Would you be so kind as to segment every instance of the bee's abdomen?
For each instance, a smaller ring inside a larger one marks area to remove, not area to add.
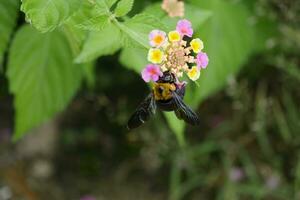
[[[161,101],[156,101],[157,106],[162,110],[165,111],[174,111],[176,107],[174,103],[174,101],[172,97],[171,99],[170,99],[166,101],[163,101],[159,100]]]

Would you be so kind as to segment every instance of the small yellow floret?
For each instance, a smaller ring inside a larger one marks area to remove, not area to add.
[[[190,43],[191,48],[192,48],[195,53],[198,53],[202,51],[204,47],[203,43],[200,39],[196,38],[198,39],[193,39]]]
[[[161,45],[164,40],[163,36],[160,35],[156,35],[153,39],[153,41],[157,46],[160,45]]]
[[[169,36],[169,41],[172,42],[176,42],[180,41],[181,37],[179,32],[177,31],[171,31],[170,33],[169,31],[168,38]]]
[[[199,79],[200,75],[200,71],[197,66],[193,66],[188,72],[187,74],[190,79],[194,81],[197,81],[195,80]]]
[[[153,63],[156,64],[158,64],[162,62],[163,60],[163,55],[164,55],[162,51],[159,49],[150,49],[148,53],[148,60]]]

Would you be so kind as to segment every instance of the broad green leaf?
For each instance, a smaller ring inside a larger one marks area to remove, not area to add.
[[[105,0],[106,3],[109,8],[113,6],[118,0]]]
[[[18,12],[18,4],[19,6],[18,0],[1,0],[0,3],[0,71],[2,64],[3,60],[3,56],[5,52],[11,35],[14,27],[15,26]]]
[[[80,9],[64,23],[63,29],[69,41],[71,47],[72,47],[74,54],[76,58],[80,52],[81,49],[84,41],[85,41],[88,31],[99,31],[106,27],[108,24],[108,17],[99,11],[99,6],[93,1],[84,1],[81,5]]]
[[[73,62],[72,52],[68,45],[67,41],[63,34],[55,31],[47,34],[41,34],[26,24],[17,33],[13,41],[9,54],[7,76],[9,80],[10,90],[14,95],[14,103],[16,114],[14,140],[21,138],[26,133],[33,128],[52,117],[57,113],[63,110],[71,100],[81,83],[81,70],[80,66],[74,65]]]
[[[73,56],[73,57],[77,57],[79,54],[87,35],[87,32],[83,30],[77,28],[73,26],[72,25],[71,21],[69,22],[64,24],[63,29],[62,29],[67,39],[72,50]],[[82,65],[82,75],[84,80],[85,78],[88,87],[93,87],[95,83],[95,72],[94,74],[95,63],[91,62],[83,64]]]
[[[75,27],[81,29],[91,31],[99,31],[106,27],[106,26],[109,22],[109,13],[108,8],[104,1],[99,1],[101,2],[97,4],[96,2],[92,1],[84,1],[81,6],[80,8],[74,15],[70,17],[66,23],[71,24]]]
[[[108,26],[109,23],[112,23],[109,20],[108,16],[104,16],[99,16],[93,17],[81,23],[75,25],[77,28],[89,31],[101,31]]]
[[[80,0],[23,0],[22,2],[21,9],[26,15],[27,20],[38,30],[42,32],[46,32],[54,30],[58,26],[60,25],[72,15],[76,11],[79,9],[82,1]]]
[[[121,53],[120,58],[120,62],[126,67],[130,69],[135,71],[136,73],[140,74],[142,70],[146,65],[148,63],[147,60],[147,50],[145,49],[128,48],[124,48]]]
[[[73,54],[74,57],[78,56],[83,45],[83,43],[87,36],[88,32],[84,30],[76,28],[72,23],[65,23],[62,29],[67,39],[72,50]]]
[[[177,140],[180,146],[185,146],[186,142],[185,143],[184,130],[185,126],[183,124],[179,119],[177,119],[174,112],[164,112],[164,114],[168,122],[171,129],[175,134],[177,138]]]
[[[150,48],[150,46],[148,40],[148,35],[152,29],[160,29],[165,30],[166,28],[164,24],[159,21],[160,20],[155,17],[150,15],[144,14],[139,14],[137,15],[136,15],[132,18],[128,20],[124,23],[116,22],[116,25],[121,29],[124,34],[123,35],[123,42],[125,47],[137,47],[137,46],[146,48],[146,49]]]
[[[96,63],[94,62],[88,62],[90,63],[85,63],[83,66],[83,78],[84,78],[86,83],[89,88],[93,88],[95,86],[96,80],[96,71],[95,73]]]
[[[117,5],[116,9],[115,10],[115,14],[117,17],[121,17],[124,16],[131,11],[132,8],[134,3],[134,0],[120,0]]]
[[[110,55],[116,52],[121,46],[120,38],[121,36],[120,30],[112,24],[111,23],[108,27],[103,30],[99,32],[90,32],[89,36],[85,42],[82,50],[78,57],[76,58],[76,62],[79,62],[78,63],[91,61],[97,58],[98,57],[105,55]]]
[[[246,7],[239,3],[229,3],[223,0],[214,0],[208,1],[200,0],[190,0],[201,8],[211,10],[213,15],[197,32],[195,36],[199,36],[204,41],[205,47],[204,51],[207,52],[210,60],[208,68],[202,71],[199,83],[201,87],[194,87],[187,91],[187,102],[195,106],[197,105],[207,97],[222,88],[226,84],[228,77],[236,74],[246,61],[254,49],[254,39],[255,29],[249,22],[250,13]]]
[[[95,3],[99,6],[98,7],[99,12],[100,10],[106,13],[107,14],[111,13],[110,12],[110,8],[119,0],[92,0],[92,2],[97,2]]]

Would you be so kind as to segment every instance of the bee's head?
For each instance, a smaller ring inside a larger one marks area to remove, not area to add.
[[[176,78],[174,74],[168,71],[167,71],[163,73],[163,77],[162,75],[157,82],[162,83],[174,83],[176,82]]]

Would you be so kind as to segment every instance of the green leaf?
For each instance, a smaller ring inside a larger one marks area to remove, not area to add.
[[[64,24],[63,29],[62,29],[69,43],[70,48],[72,49],[73,57],[77,57],[78,56],[80,52],[87,35],[87,32],[83,30],[75,28],[70,21],[69,23]],[[88,63],[82,64],[82,75],[85,80],[88,87],[91,88],[94,86],[95,82],[95,72],[94,74],[95,63],[90,62]]]
[[[17,33],[13,41],[9,54],[7,76],[9,80],[10,90],[14,95],[14,104],[16,112],[15,129],[14,140],[21,138],[27,132],[38,125],[52,117],[57,113],[63,110],[71,100],[81,83],[81,70],[80,66],[74,65],[73,62],[72,52],[63,34],[59,32],[53,32],[45,34],[41,34],[27,25],[21,28]]]
[[[121,47],[121,43],[119,40],[121,36],[120,30],[112,24],[109,25],[109,26],[100,32],[90,32],[89,36],[85,42],[82,50],[78,57],[76,58],[76,62],[78,63],[91,61],[97,58],[98,57],[105,55],[110,55],[114,53]]]
[[[94,62],[88,62],[90,63],[85,63],[83,66],[83,77],[85,80],[86,85],[90,88],[88,89],[93,89],[95,85],[96,81],[96,71],[95,73],[96,63]]]
[[[74,26],[79,29],[91,31],[100,31],[104,29],[102,28],[105,28],[109,22],[109,16],[110,14],[106,3],[102,0],[98,0],[98,2],[97,3],[93,1],[84,1],[82,4],[80,9],[72,16],[69,19],[66,23],[70,24],[70,23]]]
[[[168,122],[171,129],[175,134],[178,142],[181,147],[185,146],[186,144],[184,134],[184,129],[185,127],[183,122],[178,119],[177,119],[174,112],[164,112],[164,114]]]
[[[121,53],[120,57],[120,61],[123,65],[129,69],[133,70],[137,73],[140,74],[142,69],[145,67],[148,62],[147,61],[147,50],[145,49],[126,48],[124,48]]]
[[[160,28],[158,29],[164,30],[166,29],[165,25],[160,22],[156,17],[150,15],[144,14],[139,14],[137,15],[136,15],[132,18],[128,20],[123,23],[116,22],[116,25],[121,29],[124,34],[123,35],[123,45],[126,47],[142,47],[147,49],[151,47],[150,46],[148,40],[148,34],[149,34],[151,30]]]
[[[118,1],[116,0],[92,0],[90,1],[95,1],[99,8],[98,7],[99,11],[101,9],[103,11],[107,13],[105,14],[109,14],[110,10],[110,8]]]
[[[108,7],[110,8],[119,0],[105,0]]]
[[[6,1],[8,0],[4,0],[0,1],[0,67],[1,65],[2,67],[3,57],[3,56],[6,50],[11,35],[14,27],[15,26],[18,12],[18,4],[19,6],[18,0],[12,0]]]
[[[115,10],[115,14],[117,17],[121,17],[124,16],[131,11],[134,3],[134,0],[123,0],[119,1]]]
[[[21,9],[26,15],[27,20],[38,30],[42,32],[46,32],[54,30],[58,26],[60,25],[66,20],[75,12],[79,9],[82,1],[80,0],[23,0],[22,2]]]
[[[74,57],[78,56],[79,52],[80,54],[80,50],[82,47],[83,43],[87,36],[87,31],[80,29],[77,28],[70,23],[65,23],[62,29],[67,39],[72,50],[73,54]]]
[[[63,29],[62,29],[68,41],[73,53],[73,57],[77,57],[78,56],[80,52],[87,35],[87,32],[83,30],[79,29],[74,26],[73,25],[74,20],[71,20],[64,24]],[[94,71],[95,67],[96,66],[94,62],[90,62],[88,63],[82,64],[82,75],[85,80],[86,85],[90,88],[94,87],[95,83],[95,75]]]
[[[200,8],[211,10],[213,15],[197,32],[195,36],[199,36],[204,41],[205,47],[204,51],[208,53],[210,61],[208,68],[202,71],[199,83],[201,87],[188,87],[187,96],[187,102],[195,107],[197,105],[206,98],[221,89],[226,84],[227,80],[230,76],[234,75],[239,71],[250,55],[254,50],[255,41],[254,43],[255,28],[249,23],[250,14],[248,9],[239,3],[229,3],[223,0],[216,0],[206,1],[192,0],[195,5],[199,5]]]
[[[90,31],[101,31],[105,28],[107,27],[110,22],[108,16],[97,16],[92,18],[91,18],[81,23],[75,25],[77,28]]]

